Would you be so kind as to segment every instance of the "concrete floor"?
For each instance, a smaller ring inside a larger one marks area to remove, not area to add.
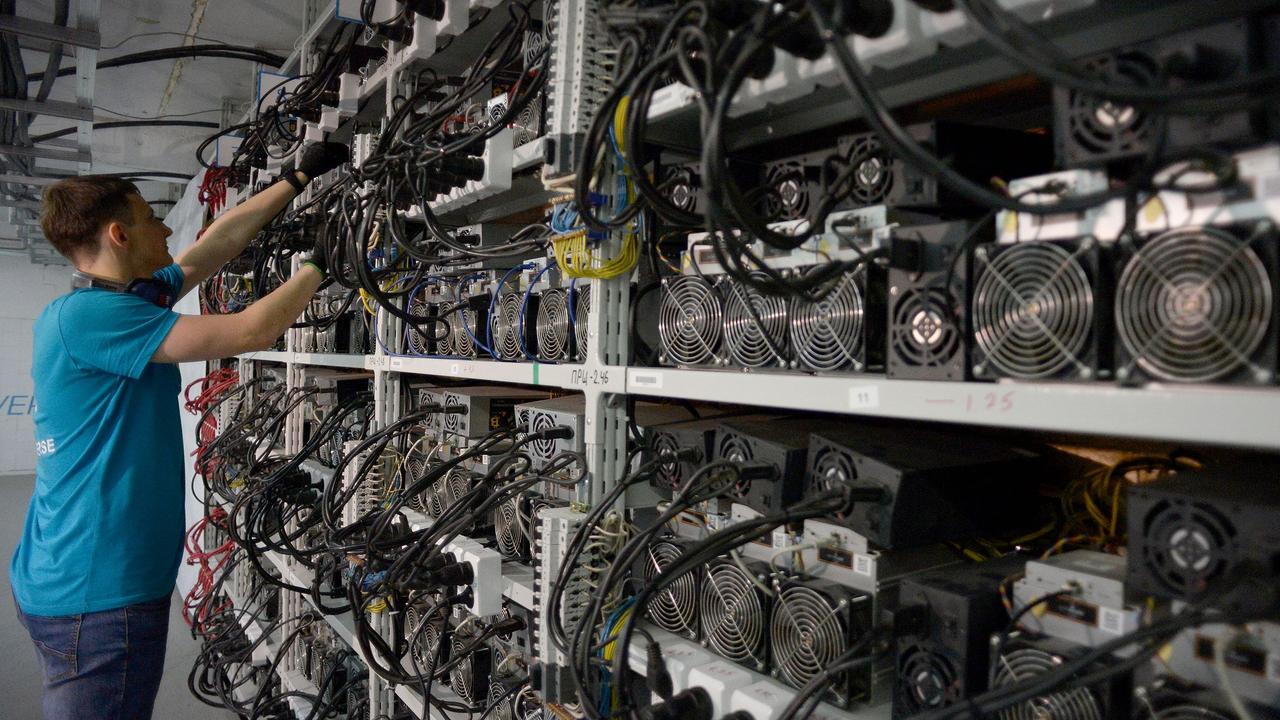
[[[39,661],[29,637],[16,618],[8,577],[10,559],[21,534],[26,511],[34,483],[34,476],[0,476],[0,576],[3,586],[0,590],[0,648],[5,648],[11,662],[5,663],[5,671],[0,674],[0,716],[7,720],[39,720],[40,712],[41,675]],[[195,699],[187,690],[186,680],[199,647],[181,618],[180,601],[175,592],[172,609],[164,678],[158,696],[153,717],[157,720],[226,720],[235,716],[227,711],[207,706]]]

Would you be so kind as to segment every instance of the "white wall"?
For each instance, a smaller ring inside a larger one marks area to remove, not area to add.
[[[0,255],[0,329],[0,474],[34,473],[35,465],[31,367],[32,353],[32,325],[46,305],[55,298],[69,291],[71,267],[34,265],[24,257]]]

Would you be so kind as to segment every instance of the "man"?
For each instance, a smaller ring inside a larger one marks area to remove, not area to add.
[[[207,360],[268,348],[302,312],[324,278],[323,258],[317,253],[289,281],[239,314],[222,316],[178,315],[170,307],[231,259],[316,176],[338,166],[349,157],[345,146],[325,143],[306,147],[296,170],[213,222],[198,242],[174,261],[165,244],[170,232],[128,181],[89,175],[61,180],[45,190],[41,223],[46,237],[75,267],[71,292],[51,302],[34,324],[33,380],[39,403],[35,416],[37,461],[36,482],[21,541],[11,562],[11,579],[20,619],[32,638],[44,672],[43,712],[46,720],[133,720],[150,717],[162,674],[171,595],[181,558],[184,529],[184,458],[178,404],[181,377],[175,363]]]

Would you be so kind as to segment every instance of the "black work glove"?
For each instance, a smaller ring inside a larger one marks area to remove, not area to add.
[[[308,145],[304,148],[296,170],[303,172],[310,181],[350,160],[350,148],[346,145],[334,142],[321,142]]]
[[[301,256],[304,264],[313,264],[321,273],[326,279],[329,274],[329,270],[327,262],[327,249],[325,245],[325,233],[322,231],[316,234],[315,242],[311,250]]]

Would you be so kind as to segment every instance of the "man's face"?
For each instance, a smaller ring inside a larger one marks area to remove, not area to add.
[[[167,239],[173,232],[155,214],[151,206],[139,195],[133,194],[128,197],[134,220],[124,226],[130,241],[130,253],[138,269],[150,274],[172,263],[173,259],[167,246]]]

